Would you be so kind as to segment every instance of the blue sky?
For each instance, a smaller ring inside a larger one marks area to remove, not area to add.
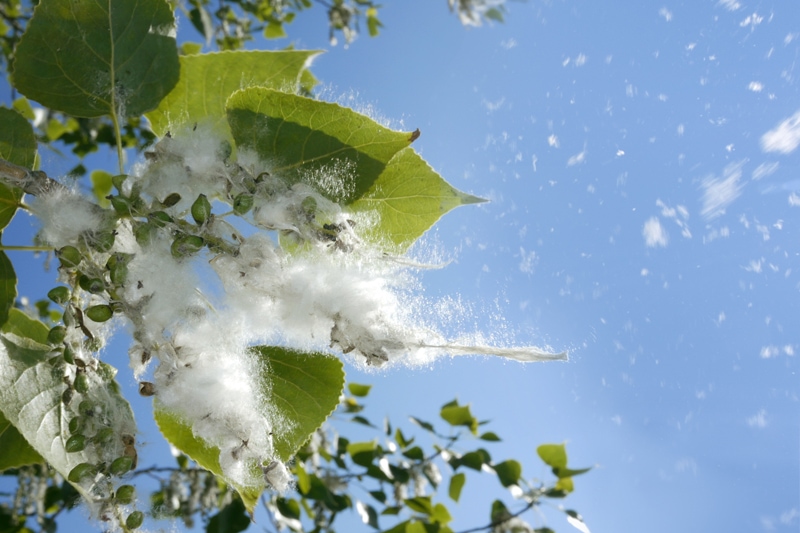
[[[290,38],[266,46],[328,49],[313,65],[324,98],[342,101],[423,134],[414,146],[453,185],[492,202],[460,208],[443,218],[425,241],[454,259],[447,268],[422,275],[430,298],[456,295],[474,305],[479,328],[504,340],[570,350],[570,362],[523,365],[492,358],[456,358],[420,368],[365,374],[351,366],[348,379],[375,385],[367,403],[372,417],[436,419],[440,405],[458,396],[505,440],[489,449],[495,458],[517,457],[529,478],[548,474],[534,453],[538,443],[566,441],[573,465],[597,467],[578,479],[568,505],[581,513],[592,531],[797,531],[800,527],[800,423],[797,380],[800,205],[800,106],[798,99],[800,28],[796,6],[776,1],[628,2],[534,1],[510,3],[506,23],[463,29],[443,1],[388,1],[380,13],[385,26],[378,38],[361,37],[348,47],[329,47],[324,13],[317,8],[299,16],[289,30]],[[464,502],[452,507],[456,531],[486,523],[491,499],[501,493],[476,481],[467,482]],[[156,460],[166,451],[157,434],[145,432],[144,453]],[[23,277],[20,291],[37,298],[46,285]],[[549,526],[561,532],[572,529],[557,513],[547,513]],[[133,391],[133,377],[122,375],[120,380]]]

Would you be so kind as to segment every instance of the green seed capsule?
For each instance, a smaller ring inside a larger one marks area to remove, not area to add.
[[[76,375],[73,385],[74,388],[78,393],[85,394],[89,391],[89,383],[87,375],[83,372]]]
[[[61,344],[63,342],[67,332],[66,328],[60,325],[52,328],[49,330],[47,339],[49,343],[53,345]]]
[[[245,193],[241,193],[235,197],[233,204],[233,209],[235,213],[239,215],[243,215],[250,211],[253,206],[253,196],[249,194]]]
[[[68,344],[64,347],[63,357],[64,356],[65,361],[70,364],[75,364],[75,356],[73,348]]]
[[[76,453],[84,450],[86,445],[87,440],[85,436],[81,434],[75,434],[68,439],[65,444],[65,450],[69,453]]]
[[[171,207],[177,204],[181,199],[180,194],[176,193],[171,193],[161,202],[164,207]]]
[[[135,488],[131,485],[122,485],[116,490],[115,494],[115,498],[120,504],[126,505],[132,503],[135,497]]]
[[[139,528],[142,524],[144,519],[144,514],[140,511],[134,511],[128,516],[126,520],[126,524],[127,528],[131,529],[135,529]]]
[[[74,268],[82,261],[82,257],[78,249],[72,246],[66,246],[56,251],[56,256],[59,258],[62,268]]]
[[[87,463],[81,463],[75,467],[70,471],[68,475],[68,479],[70,482],[77,483],[83,479],[87,477],[94,476],[97,471],[95,466],[91,464]]]
[[[116,233],[112,230],[108,231],[98,232],[94,234],[94,241],[93,245],[95,249],[99,252],[104,253],[110,251],[114,244]]]
[[[91,320],[99,323],[104,322],[112,318],[113,314],[113,309],[108,305],[102,304],[88,307],[85,311],[84,315]]]
[[[126,180],[128,176],[124,174],[120,174],[112,177],[111,179],[113,186],[117,189],[118,193],[122,191],[123,184],[125,180]]]
[[[211,215],[211,205],[205,194],[200,194],[191,207],[191,216],[198,225],[202,225],[208,221]]]
[[[132,201],[128,198],[120,196],[110,196],[109,199],[114,210],[119,214],[125,216],[129,216],[134,212]]]
[[[62,394],[61,400],[64,405],[69,405],[74,395],[74,393],[73,389],[69,388],[67,388]]]
[[[179,234],[174,240],[171,246],[171,253],[176,258],[183,258],[194,254],[198,252],[203,248],[204,240],[198,236],[183,234]]]
[[[83,419],[80,417],[74,417],[69,421],[68,426],[70,434],[77,434],[83,426]]]
[[[50,300],[57,304],[62,305],[68,301],[70,296],[70,292],[68,288],[64,286],[60,286],[54,288],[49,291],[47,295]]]
[[[112,462],[109,468],[110,473],[116,476],[120,476],[126,473],[131,470],[133,462],[133,458],[124,456],[116,459]]]
[[[160,228],[164,227],[168,224],[173,222],[172,217],[163,211],[156,211],[148,214],[148,221],[156,227]]]
[[[90,416],[94,416],[94,407],[93,403],[88,400],[83,400],[79,405],[78,411],[81,415]]]
[[[109,427],[104,427],[97,431],[94,437],[91,439],[94,443],[99,444],[107,443],[114,435],[114,430]]]
[[[99,294],[105,291],[105,284],[103,280],[99,278],[92,278],[82,273],[79,279],[79,286],[84,290],[91,293],[95,294]]]
[[[126,280],[128,272],[128,263],[131,257],[126,254],[116,253],[111,256],[107,262],[106,266],[109,271],[109,275],[111,282],[115,285],[120,286],[124,284]]]

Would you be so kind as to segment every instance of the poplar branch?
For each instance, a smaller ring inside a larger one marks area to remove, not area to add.
[[[12,163],[0,158],[0,183],[13,187],[18,187],[26,193],[36,196],[61,189],[67,189],[64,185],[48,177],[44,171],[32,170]]]

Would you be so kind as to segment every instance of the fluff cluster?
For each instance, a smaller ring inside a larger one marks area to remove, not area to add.
[[[110,289],[107,296],[88,295],[83,306],[104,298],[132,324],[134,344],[130,351],[131,366],[139,379],[154,361],[153,380],[147,382],[147,394],[154,394],[160,406],[181,416],[193,429],[195,435],[220,449],[220,463],[226,478],[242,486],[251,486],[263,479],[280,491],[288,487],[289,477],[284,466],[275,460],[271,434],[285,430],[287,423],[269,409],[269,384],[262,381],[264,362],[254,358],[247,349],[256,344],[286,345],[303,350],[334,350],[348,355],[357,364],[372,366],[401,362],[422,364],[444,354],[493,353],[524,361],[564,358],[528,348],[504,349],[450,343],[434,328],[419,322],[419,310],[431,305],[415,293],[414,263],[386,254],[359,238],[359,231],[375,221],[374,215],[353,216],[333,200],[348,194],[345,179],[352,168],[346,161],[308,175],[302,183],[291,183],[269,165],[250,154],[239,154],[238,164],[232,160],[230,146],[202,129],[162,141],[120,186],[116,217],[108,218],[77,193],[58,191],[37,200],[34,210],[43,222],[42,237],[55,247],[81,245],[95,265],[106,265],[111,256],[126,263],[126,280]],[[113,248],[98,251],[90,237],[111,223],[115,231]],[[199,217],[194,209],[207,198],[213,212]],[[98,338],[106,334],[100,324],[89,324]],[[191,248],[198,238],[202,246]]]

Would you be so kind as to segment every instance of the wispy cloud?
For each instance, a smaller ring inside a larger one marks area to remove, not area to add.
[[[645,242],[648,247],[666,247],[668,242],[668,235],[657,217],[652,217],[646,221],[643,228],[642,233],[645,239]]]
[[[729,11],[735,11],[741,8],[741,3],[736,0],[720,0],[717,4],[723,7]]]
[[[747,423],[749,427],[755,428],[762,429],[767,426],[767,414],[766,410],[762,409],[752,416],[747,418]]]
[[[763,134],[760,141],[762,150],[766,152],[778,152],[786,154],[790,153],[796,149],[800,143],[800,110],[790,117],[784,120],[773,129]]]

